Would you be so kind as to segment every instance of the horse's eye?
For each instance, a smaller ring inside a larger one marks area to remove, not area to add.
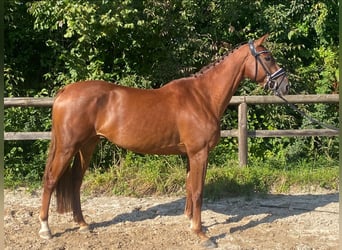
[[[271,56],[266,56],[265,59],[266,61],[270,61],[271,60]]]

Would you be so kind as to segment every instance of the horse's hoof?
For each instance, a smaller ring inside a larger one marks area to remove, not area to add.
[[[45,230],[43,231],[39,231],[39,236],[43,239],[47,240],[52,238],[52,236],[50,230],[46,231]]]
[[[89,226],[87,225],[83,226],[80,226],[79,231],[79,232],[84,233],[86,233],[90,231]]]
[[[207,249],[217,248],[218,247],[216,243],[209,239],[205,240],[204,239],[201,243],[201,246]]]

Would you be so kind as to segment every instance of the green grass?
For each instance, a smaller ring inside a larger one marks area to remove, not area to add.
[[[292,191],[301,192],[319,190],[324,189],[333,191],[338,190],[339,170],[337,162],[326,161],[310,162],[303,161],[289,165],[273,161],[265,162],[254,160],[246,167],[239,167],[237,161],[231,161],[219,166],[209,165],[206,178],[204,195],[206,198],[213,199],[230,196],[240,196],[238,195],[250,196],[254,194],[265,194],[270,192],[285,193]],[[186,173],[185,160],[177,156],[149,156],[147,157],[134,157],[130,158],[118,166],[114,166],[105,171],[95,170],[88,173],[85,179],[83,187],[83,191],[87,193],[105,193],[118,195],[133,196],[139,197],[149,195],[185,195],[185,181]]]
[[[83,191],[87,193],[104,193],[129,196],[136,196],[138,197],[147,195],[170,194],[180,194],[184,191],[185,175],[185,164],[182,158],[178,156],[155,156],[151,155],[141,156],[130,153],[126,156],[125,160],[120,162],[117,166],[113,166],[108,169],[96,168],[88,173],[85,178],[83,185]]]
[[[261,159],[249,159],[249,165],[245,167],[239,167],[238,162],[234,160],[221,161],[219,165],[209,165],[206,178],[204,194],[205,198],[214,199],[230,196],[250,196],[254,194],[265,194],[271,192],[281,193],[313,191],[323,189],[333,191],[338,191],[339,173],[338,162],[325,159],[323,158],[312,161],[301,161],[288,163],[271,159],[266,161]],[[94,167],[88,170],[83,183],[82,190],[83,194],[102,194],[130,196],[140,197],[154,195],[185,195],[186,160],[179,156],[158,156],[150,155],[142,156],[131,153],[127,153],[125,157],[116,162],[116,165],[108,168],[98,167]],[[20,186],[24,186],[33,189],[41,187],[41,177],[34,179],[30,176],[26,179],[20,178],[8,171],[5,174],[5,188],[14,188]],[[101,165],[111,165],[106,163]]]

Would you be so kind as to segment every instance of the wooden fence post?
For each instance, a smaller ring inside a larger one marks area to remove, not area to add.
[[[238,143],[239,163],[241,167],[242,167],[247,165],[248,145],[248,141],[247,120],[247,103],[245,101],[238,105]]]

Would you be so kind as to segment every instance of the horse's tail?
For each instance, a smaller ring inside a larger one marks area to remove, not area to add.
[[[64,213],[74,211],[74,205],[77,199],[76,194],[77,191],[75,187],[82,177],[80,176],[81,170],[81,165],[80,152],[77,152],[75,156],[73,161],[72,166],[68,166],[62,175],[57,182],[55,192],[56,190],[57,212],[60,213]]]

